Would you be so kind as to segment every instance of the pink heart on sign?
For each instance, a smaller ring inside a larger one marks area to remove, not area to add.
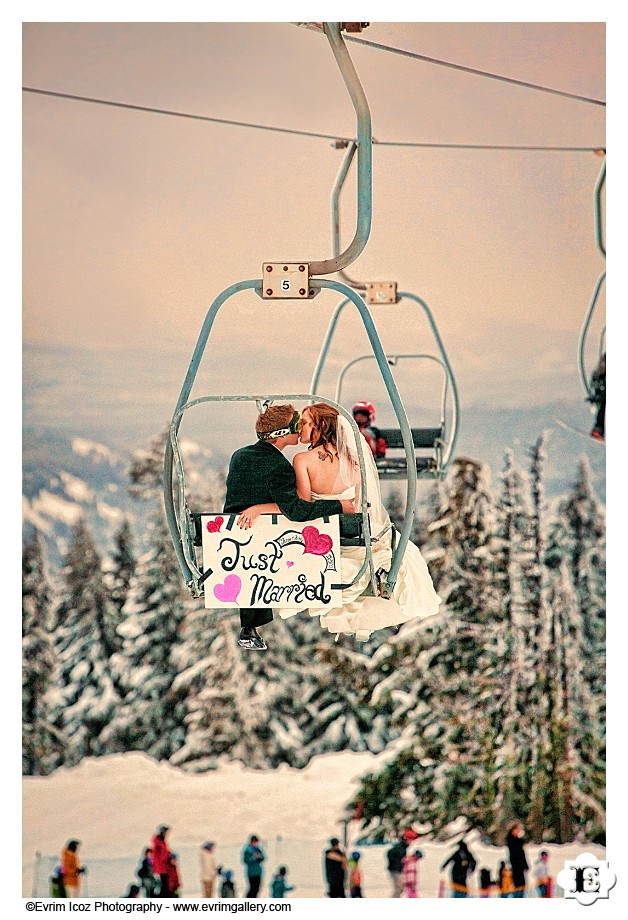
[[[320,533],[316,527],[312,526],[308,526],[303,528],[302,532],[305,544],[304,553],[309,553],[317,555],[324,555],[331,550],[333,543],[332,538],[328,535]]]
[[[223,516],[218,516],[214,520],[207,523],[206,527],[209,533],[215,533],[220,531],[220,528],[224,522]]]
[[[292,561],[287,561],[286,563],[287,567],[292,567],[294,564],[294,562]]]
[[[225,602],[236,602],[242,585],[240,577],[234,574],[226,576],[224,583],[215,585],[213,591],[215,597],[220,601]]]

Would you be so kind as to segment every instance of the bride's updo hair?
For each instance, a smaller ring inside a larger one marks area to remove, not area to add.
[[[320,447],[331,457],[333,456],[327,447],[330,445],[337,450],[337,422],[339,413],[335,408],[324,403],[316,403],[306,407],[312,422],[311,442],[308,449],[312,449]]]

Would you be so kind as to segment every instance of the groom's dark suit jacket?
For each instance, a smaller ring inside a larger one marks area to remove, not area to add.
[[[341,503],[337,500],[318,500],[310,502],[304,501],[299,498],[296,491],[296,476],[292,465],[281,451],[268,442],[258,441],[257,443],[238,449],[231,458],[226,484],[225,512],[239,512],[252,505],[273,502],[277,503],[283,515],[293,521],[306,521],[343,513]]]
[[[299,498],[296,491],[296,475],[292,465],[282,452],[268,442],[259,441],[239,449],[231,457],[226,484],[226,495],[223,511],[230,513],[237,513],[255,504],[276,503],[284,516],[293,521],[306,521],[342,513],[342,506],[339,500],[319,500],[308,502]],[[260,626],[273,620],[272,610],[240,608],[241,627]]]

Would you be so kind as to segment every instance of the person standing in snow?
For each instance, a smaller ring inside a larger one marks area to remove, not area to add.
[[[404,894],[406,898],[419,898],[418,885],[418,861],[422,858],[423,854],[420,850],[416,849],[404,855],[402,862],[402,873]]]
[[[159,897],[169,897],[169,886],[168,882],[169,860],[171,853],[170,849],[166,841],[166,836],[171,828],[161,824],[151,841],[153,869],[155,875],[159,877],[160,881]]]
[[[359,864],[361,854],[357,851],[352,852],[348,863],[349,873],[349,892],[351,898],[363,898],[362,887],[362,871]]]
[[[549,855],[546,850],[542,850],[539,855],[538,859],[534,866],[534,874],[536,887],[538,896],[542,898],[551,897],[551,880],[549,872]]]
[[[78,849],[81,842],[75,839],[71,839],[67,843],[61,854],[61,864],[63,875],[63,882],[67,898],[74,898],[79,897],[80,885],[80,877],[86,870],[80,864]]]
[[[220,890],[220,898],[236,898],[236,891],[233,879],[233,874],[231,870],[220,870],[220,876],[222,879]]]
[[[265,859],[265,855],[259,844],[259,839],[256,835],[252,835],[248,843],[244,848],[242,852],[242,860],[244,864],[249,887],[245,898],[257,898],[262,880],[263,870],[262,864]]]
[[[286,892],[294,890],[294,886],[289,885],[287,882],[287,866],[280,866],[277,872],[272,878],[270,886],[270,897],[277,898],[281,898],[285,897]]]
[[[214,854],[215,845],[212,841],[207,841],[202,845],[200,854],[201,881],[204,895],[203,896],[207,898],[211,898],[213,894],[214,884],[218,874],[218,870]]]
[[[155,876],[152,861],[152,848],[146,847],[143,852],[141,860],[136,873],[141,886],[144,891],[144,896],[148,898],[154,896],[159,884]]]
[[[408,846],[405,839],[402,835],[388,850],[386,854],[387,862],[387,869],[392,885],[392,889],[391,898],[401,898],[404,890],[403,873],[403,860],[407,854]]]
[[[63,881],[63,870],[60,864],[55,869],[50,879],[50,897],[55,898],[63,898],[67,897],[65,887]]]
[[[457,848],[440,867],[442,871],[451,863],[451,896],[457,898],[468,897],[468,875],[474,872],[477,864],[475,858],[470,851],[465,841],[461,840]]]
[[[508,848],[510,865],[512,873],[513,887],[512,897],[520,898],[525,897],[526,891],[526,874],[529,868],[525,852],[523,840],[524,834],[524,829],[520,822],[514,822],[509,829],[505,841]]]
[[[513,890],[512,873],[509,867],[503,859],[499,864],[497,884],[499,891],[499,897],[503,898],[511,896]]]
[[[345,888],[346,884],[347,864],[346,854],[340,846],[338,838],[334,837],[330,839],[330,845],[324,853],[324,866],[325,876],[328,886],[327,896],[331,898],[346,898],[346,893]]]
[[[486,867],[480,868],[479,877],[480,875],[479,884],[479,898],[485,898],[490,897],[491,891],[495,884],[491,878],[490,870]]]
[[[181,891],[182,883],[178,867],[177,855],[174,853],[170,853],[168,859],[167,881],[168,891],[166,896],[174,898],[181,896]]]

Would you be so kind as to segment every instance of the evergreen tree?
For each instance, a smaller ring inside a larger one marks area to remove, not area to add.
[[[237,642],[238,631],[234,628],[233,617],[224,614],[218,618],[217,630],[206,660],[203,684],[197,693],[188,702],[186,743],[170,758],[173,764],[186,766],[194,770],[205,770],[215,765],[218,757],[225,754],[230,760],[241,760],[247,767],[260,769],[268,766],[267,756],[258,734],[260,727],[267,725],[268,716],[267,701],[259,689]]]
[[[432,545],[440,595],[448,600],[443,615],[409,630],[408,623],[377,657],[373,701],[390,700],[405,743],[383,771],[367,776],[347,809],[352,813],[359,804],[361,822],[375,838],[383,838],[411,822],[419,823],[436,834],[463,816],[469,826],[479,826],[496,843],[501,842],[503,827],[513,818],[523,819],[533,840],[564,842],[579,833],[603,840],[604,817],[603,730],[587,676],[588,660],[576,589],[571,574],[572,553],[563,553],[560,568],[546,566],[546,559],[560,557],[556,550],[547,553],[549,520],[544,495],[544,440],[541,436],[531,451],[531,502],[525,496],[526,481],[508,452],[498,501],[493,515],[485,479],[465,461],[454,473],[452,491],[430,529],[435,539]],[[581,494],[580,513],[587,503],[589,522],[599,520]],[[601,549],[598,542],[589,555],[600,560]]]
[[[552,620],[548,594],[548,574],[545,564],[547,531],[544,472],[546,458],[545,441],[547,436],[543,433],[529,452],[531,460],[531,490],[532,496],[531,530],[533,546],[533,559],[525,585],[528,600],[523,634],[527,653],[527,664],[530,677],[526,690],[521,699],[521,710],[525,715],[525,725],[521,726],[520,741],[524,745],[528,771],[521,775],[520,785],[522,796],[528,803],[526,824],[533,839],[542,840],[545,822],[545,802],[550,792],[551,783],[547,759],[550,751],[552,730],[551,715],[553,703],[553,679],[550,647],[551,643]]]
[[[50,771],[55,761],[59,759],[64,743],[63,737],[54,726],[48,695],[52,682],[55,662],[53,642],[50,631],[51,611],[51,590],[46,571],[42,545],[38,532],[34,530],[31,538],[23,549],[22,564],[22,773],[28,775],[44,775]]]
[[[136,563],[134,551],[134,541],[130,523],[126,517],[115,537],[115,545],[107,580],[111,598],[119,614],[118,626],[122,619],[122,612],[127,599],[132,578],[135,571]]]
[[[553,679],[548,701],[549,744],[545,759],[547,794],[544,802],[545,834],[549,831],[558,843],[572,840],[576,832],[585,833],[589,839],[597,837],[604,827],[604,805],[602,791],[604,787],[604,738],[595,704],[585,678],[585,653],[577,597],[568,563],[564,559],[558,570],[554,570],[550,578],[549,597],[551,609],[549,659]]]
[[[569,495],[559,502],[555,522],[549,533],[546,560],[550,568],[560,566],[563,559],[567,561],[571,572],[580,612],[582,638],[584,647],[585,679],[590,683],[592,692],[603,700],[605,689],[605,510],[595,497],[592,483],[590,465],[585,457],[579,462],[577,478]]]
[[[518,816],[527,813],[529,785],[520,781],[529,771],[527,746],[519,743],[519,737],[530,737],[526,723],[526,701],[536,673],[531,667],[526,649],[526,631],[528,627],[527,586],[532,577],[534,565],[534,550],[530,500],[526,496],[527,481],[515,464],[512,452],[507,450],[497,506],[497,528],[494,557],[494,570],[502,607],[499,615],[501,638],[498,660],[499,676],[495,689],[500,706],[497,728],[497,764],[494,814],[488,827],[493,839],[498,839],[502,826]]]
[[[391,698],[395,703],[394,719],[408,742],[380,775],[366,780],[357,796],[363,809],[363,820],[379,834],[414,821],[438,831],[462,814],[470,824],[483,823],[494,793],[486,778],[494,773],[495,725],[494,677],[498,632],[494,625],[499,598],[494,585],[491,556],[495,519],[487,468],[466,458],[455,461],[450,492],[430,530],[431,537],[425,547],[439,595],[447,603],[440,616],[414,629],[400,631],[394,654],[389,657],[385,691],[380,684],[374,688],[374,699]],[[376,792],[387,796],[388,810],[375,799]]]
[[[163,490],[164,456],[166,444],[169,437],[169,428],[165,428],[151,443],[147,450],[139,450],[134,453],[129,472],[130,483],[129,492],[133,497],[148,501],[161,497]]]
[[[182,596],[181,575],[161,508],[153,516],[147,537],[150,549],[138,562],[124,611],[125,619],[119,629],[123,642],[121,651],[113,655],[111,662],[114,677],[124,696],[123,703],[103,736],[109,751],[141,750],[158,759],[168,759],[184,742],[185,701],[172,688],[178,673],[174,653],[184,626],[185,609]]]
[[[109,659],[112,649],[112,635],[117,613],[105,587],[100,557],[85,523],[81,520],[75,527],[61,574],[62,583],[59,602],[56,611],[55,644],[57,656],[57,691],[55,695],[56,724],[66,732],[70,746],[64,762],[74,765],[85,757],[105,753],[101,737],[103,730],[109,723],[119,703],[110,674]]]
[[[382,708],[369,705],[372,680],[369,657],[361,651],[332,641],[330,637],[323,637],[312,645],[309,667],[313,669],[316,679],[303,687],[300,696],[303,712],[300,723],[304,736],[308,759],[318,754],[344,750],[381,752],[394,733],[389,730],[389,723]]]

